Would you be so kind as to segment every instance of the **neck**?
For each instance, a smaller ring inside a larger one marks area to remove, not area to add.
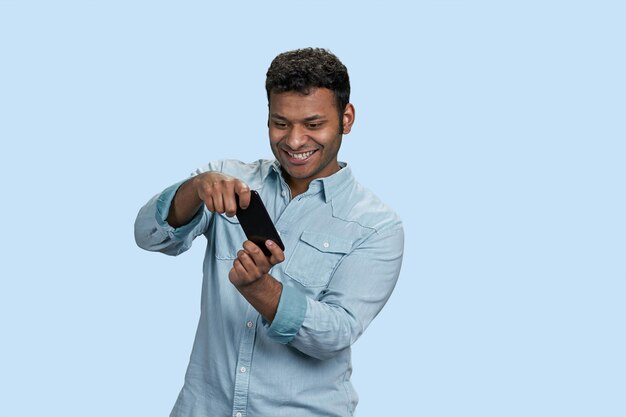
[[[295,180],[292,178],[285,178],[286,182],[290,189],[291,193],[291,197],[294,198],[299,195],[307,191],[311,180]]]
[[[297,179],[290,176],[286,171],[282,170],[282,175],[290,189],[291,193],[291,197],[293,198],[307,191],[311,182],[315,179],[320,178],[327,177],[332,175],[341,170],[341,166],[337,163],[335,168],[328,175],[324,175],[319,177],[315,177],[302,179]]]

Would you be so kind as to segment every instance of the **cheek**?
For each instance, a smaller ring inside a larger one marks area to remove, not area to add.
[[[270,148],[273,154],[274,154],[277,158],[279,153],[279,149],[278,145],[280,141],[280,137],[278,136],[274,136],[270,135],[269,140]]]
[[[274,129],[270,129],[269,132],[269,139],[271,144],[274,145],[281,141],[282,137],[284,136],[282,132]]]
[[[336,131],[334,130],[329,130],[322,133],[322,132],[317,136],[318,142],[322,144],[327,148],[334,148],[338,145],[339,138]]]

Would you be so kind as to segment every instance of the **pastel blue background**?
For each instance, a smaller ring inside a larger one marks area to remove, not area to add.
[[[339,158],[349,162],[358,178],[401,214],[406,226],[406,256],[398,286],[387,306],[354,347],[354,383],[361,396],[358,417],[416,416],[423,417],[586,416],[609,417],[626,416],[626,169],[625,6],[619,1],[244,1],[214,4],[196,1],[50,1],[0,0],[0,162],[2,237],[0,245],[0,416],[167,416],[183,381],[199,312],[203,241],[178,259],[144,252],[135,246],[131,228],[138,209],[149,197],[208,161],[223,158],[254,159],[271,156],[267,142],[264,76],[271,59],[281,51],[306,46],[326,46],[349,67],[357,116],[354,131],[346,137]]]

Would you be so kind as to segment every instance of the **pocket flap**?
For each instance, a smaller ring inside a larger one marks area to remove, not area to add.
[[[352,241],[340,238],[339,237],[327,234],[314,232],[304,231],[299,239],[322,252],[347,254],[352,249]]]

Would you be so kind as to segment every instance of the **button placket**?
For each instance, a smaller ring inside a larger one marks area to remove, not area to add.
[[[249,391],[249,378],[252,356],[256,334],[254,330],[256,326],[255,322],[258,320],[258,313],[249,305],[247,313],[247,319],[243,323],[246,330],[242,334],[237,363],[235,382],[235,389],[233,402],[232,415],[236,417],[245,415],[247,407]]]

